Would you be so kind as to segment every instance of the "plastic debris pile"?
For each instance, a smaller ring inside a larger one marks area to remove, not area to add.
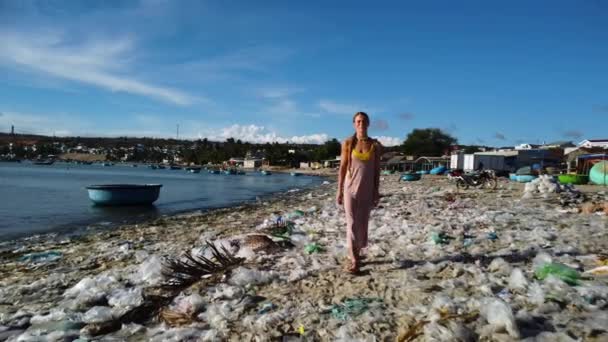
[[[528,184],[510,184],[493,191],[475,190],[456,192],[455,186],[440,176],[429,176],[416,183],[399,183],[397,174],[383,176],[380,206],[371,212],[369,241],[360,277],[342,271],[346,253],[344,212],[335,206],[335,181],[315,188],[289,192],[270,199],[239,207],[158,219],[148,224],[92,234],[83,239],[45,238],[16,241],[0,245],[0,292],[0,340],[14,341],[63,340],[148,340],[152,341],[213,340],[395,340],[409,341],[442,340],[608,340],[608,263],[606,231],[608,216],[597,210],[590,215],[578,210],[583,203],[603,204],[607,194],[601,191],[589,192],[557,184],[549,177],[542,177]],[[204,242],[212,241],[215,248],[228,251],[243,262],[227,268],[203,262],[213,259],[213,249]],[[187,282],[170,283],[177,271],[188,272]],[[199,272],[195,260],[218,272]]]

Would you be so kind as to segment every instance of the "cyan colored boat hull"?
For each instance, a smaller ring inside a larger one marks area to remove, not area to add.
[[[401,180],[404,181],[416,181],[421,179],[421,174],[415,173],[417,174],[405,174],[401,175]]]
[[[517,175],[517,181],[521,183],[525,183],[530,182],[538,177],[534,175]]]
[[[440,175],[446,172],[447,168],[444,166],[440,166],[435,168],[434,168],[430,170],[430,174],[433,175]]]
[[[608,185],[608,161],[602,161],[597,163],[591,168],[590,172],[589,177],[592,183],[600,185]]]
[[[517,181],[517,174],[515,173],[510,173],[509,175],[509,179],[512,181]]]
[[[137,205],[147,205],[151,204],[157,200],[160,192],[161,184],[147,184],[143,185],[131,184],[110,184],[106,185],[92,185],[87,187],[89,197],[92,202],[97,205],[108,206]]]

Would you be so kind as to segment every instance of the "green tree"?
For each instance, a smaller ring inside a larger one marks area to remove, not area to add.
[[[403,151],[406,155],[429,156],[441,156],[448,151],[451,145],[457,143],[457,139],[444,132],[437,128],[427,128],[425,129],[415,129],[410,133],[408,135],[402,146]]]

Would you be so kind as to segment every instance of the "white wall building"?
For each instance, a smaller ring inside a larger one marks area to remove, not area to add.
[[[588,139],[584,140],[578,144],[578,147],[593,148],[595,147],[608,148],[608,139],[605,139],[587,140]]]

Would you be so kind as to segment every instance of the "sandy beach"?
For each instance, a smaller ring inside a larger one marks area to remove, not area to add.
[[[444,177],[426,176],[419,182],[400,183],[396,174],[381,178],[381,202],[370,220],[370,243],[361,275],[353,276],[341,271],[346,256],[343,212],[334,203],[336,184],[331,179],[317,188],[288,192],[244,206],[165,217],[151,222],[76,237],[56,236],[34,237],[0,245],[0,341],[144,340],[159,341],[264,341],[268,340],[413,341],[605,341],[608,337],[608,262],[606,257],[608,217],[601,207],[608,199],[608,189],[599,187],[582,188],[581,192],[562,188],[560,193],[528,190],[526,197],[523,185],[502,180],[497,190],[459,190]],[[200,262],[202,256],[212,261],[214,254],[206,241],[233,254],[211,272],[197,273],[176,287],[176,266],[187,264],[184,252]],[[593,203],[598,206],[594,213],[580,213],[581,203]]]

